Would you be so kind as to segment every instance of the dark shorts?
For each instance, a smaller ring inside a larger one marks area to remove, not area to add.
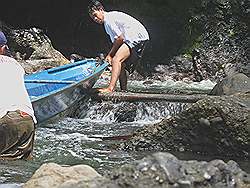
[[[21,111],[17,110],[18,111],[13,111],[9,112],[3,117],[0,120],[0,159],[26,159],[31,156],[32,150],[33,152],[33,147],[35,131],[35,126],[32,117],[31,117],[27,114],[23,114]]]
[[[125,68],[129,73],[130,74],[134,72],[134,71],[137,67],[140,62],[141,59],[143,55],[144,50],[148,41],[148,40],[144,41],[140,41],[140,42],[135,44],[133,48],[131,48],[126,42],[125,44],[129,47],[130,51],[131,54],[129,58],[126,62],[126,66]]]

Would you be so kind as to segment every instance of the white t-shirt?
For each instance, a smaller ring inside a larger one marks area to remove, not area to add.
[[[149,40],[149,35],[146,29],[145,28],[139,21],[132,17],[122,12],[114,11],[110,11],[112,12],[104,12],[104,26],[107,33],[109,35],[112,42],[113,43],[115,39],[121,35],[125,38],[124,42],[128,44],[131,48],[133,48],[135,44],[141,41]]]
[[[30,115],[33,119],[36,124],[36,119],[34,115],[34,111],[25,86],[24,81],[24,74],[25,74],[24,70],[20,64],[14,59],[10,57],[2,55],[0,55],[0,109],[0,118],[2,118],[8,111],[12,111],[19,110],[25,112]]]

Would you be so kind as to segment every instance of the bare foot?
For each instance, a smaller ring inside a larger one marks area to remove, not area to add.
[[[104,93],[109,93],[113,92],[113,90],[109,88],[102,88],[98,89],[99,92]]]

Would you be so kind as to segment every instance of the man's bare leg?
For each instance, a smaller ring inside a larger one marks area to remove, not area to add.
[[[130,55],[130,51],[129,47],[125,44],[122,44],[118,50],[117,51],[114,57],[113,56],[112,65],[111,80],[109,86],[106,88],[99,89],[100,92],[113,92],[115,88],[117,81],[120,76],[122,68],[122,65],[125,61]]]
[[[125,62],[123,62],[121,68],[121,72],[119,77],[120,89],[124,91],[128,90],[127,89],[127,72],[125,68]]]

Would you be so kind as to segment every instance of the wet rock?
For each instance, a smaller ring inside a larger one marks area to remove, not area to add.
[[[148,73],[144,72],[143,74],[142,70],[139,74],[139,71],[135,70],[132,74],[129,75],[129,79],[134,80],[142,81],[145,80],[145,79],[148,75]]]
[[[64,166],[64,167],[54,163],[49,163],[47,164],[43,164],[35,173],[28,182],[23,185],[24,188],[32,188],[37,187],[42,188],[55,187],[53,188],[62,187],[69,187],[69,185],[71,185],[75,184],[79,181],[85,182],[86,185],[91,185],[87,183],[97,178],[101,178],[101,174],[100,176],[94,169],[89,166],[85,165],[79,165],[68,167]]]
[[[250,93],[245,94],[241,94],[229,96],[217,97],[209,97],[191,105],[187,109],[173,117],[166,119],[159,123],[152,125],[150,125],[140,130],[136,131],[131,140],[122,144],[121,148],[127,150],[137,150],[166,151],[172,150],[175,151],[191,151],[210,155],[219,154],[226,156],[239,156],[248,158],[250,155],[250,109]]]
[[[191,161],[186,161],[178,160],[176,157],[169,153],[156,153],[146,157],[143,159],[127,165],[123,165],[123,166],[110,172],[106,177],[110,179],[114,187],[134,187],[139,188],[166,187],[205,187],[245,187],[250,186],[249,178],[250,178],[249,174],[241,170],[238,165],[234,161],[230,161],[227,163],[221,160],[216,160],[208,162],[202,161],[201,162],[193,160]],[[102,184],[103,187],[108,187],[106,183]]]
[[[12,53],[13,57],[23,66],[27,74],[49,68],[55,67],[69,63],[69,60],[66,58],[58,51],[53,47],[51,42],[47,35],[42,30],[38,28],[22,29],[10,29],[9,27],[5,26],[3,30],[6,34],[8,39],[8,44]]]
[[[182,79],[190,80],[192,81],[194,76],[193,75],[192,61],[191,58],[184,56],[186,55],[181,55],[175,57],[171,60],[170,65],[157,65],[154,69],[152,76],[153,79],[163,81],[170,79],[177,80],[175,81],[184,80]]]
[[[78,54],[71,54],[70,57],[70,61],[73,62],[82,60],[87,59],[85,57]]]
[[[247,75],[241,73],[237,73],[237,74],[232,75],[225,78],[214,87],[211,92],[211,95],[229,95],[234,94],[239,92],[243,93],[250,92],[250,78],[246,76]]]
[[[178,57],[176,57],[172,60],[176,70],[175,72],[188,73],[191,71],[192,71],[192,63],[190,59],[190,58],[183,56],[180,57],[179,55]]]

